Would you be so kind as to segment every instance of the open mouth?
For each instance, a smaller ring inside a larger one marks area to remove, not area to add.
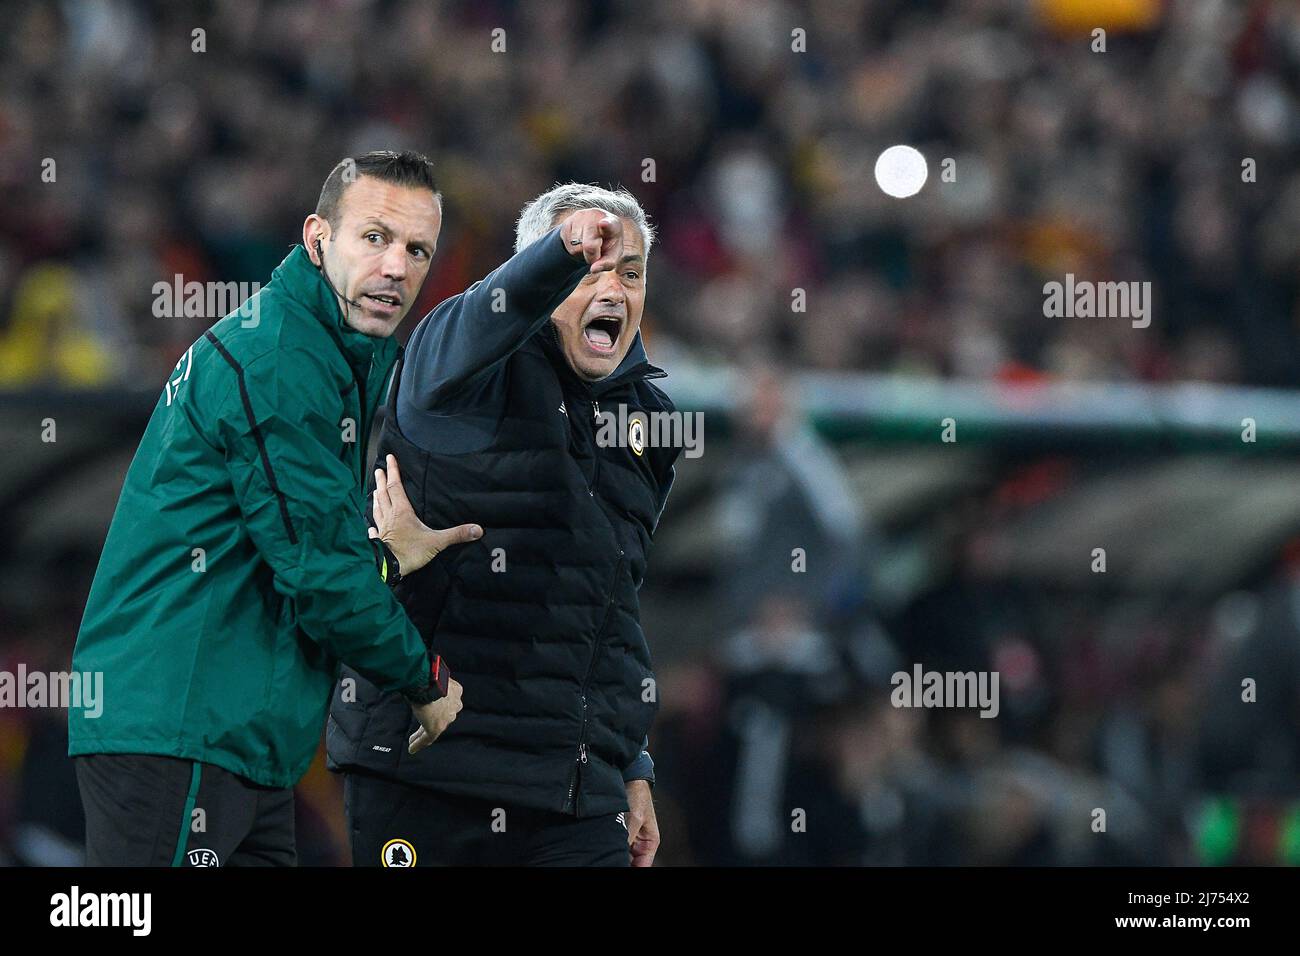
[[[622,319],[612,316],[602,316],[591,320],[583,330],[583,336],[588,345],[592,350],[601,354],[613,354],[622,325]]]
[[[400,297],[388,294],[377,294],[366,294],[362,297],[382,307],[383,310],[394,310],[400,307],[401,303]]]

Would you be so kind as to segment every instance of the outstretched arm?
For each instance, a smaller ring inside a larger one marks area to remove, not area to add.
[[[410,389],[411,405],[428,410],[491,372],[549,321],[555,308],[569,296],[585,274],[611,269],[622,255],[622,223],[616,216],[598,209],[577,210],[555,228],[524,249],[466,291],[443,302],[422,322],[405,350],[404,389]]]

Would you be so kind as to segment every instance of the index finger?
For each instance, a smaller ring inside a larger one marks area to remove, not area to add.
[[[603,239],[599,225],[599,220],[595,221],[588,220],[583,226],[582,234],[583,246],[583,253],[586,261],[592,264],[592,271],[601,271],[596,268],[599,260],[603,244]]]
[[[390,502],[408,503],[409,499],[405,493],[404,486],[401,478],[400,469],[396,457],[389,453],[386,457],[388,468],[387,490]]]
[[[374,473],[375,485],[373,496],[376,522],[379,523],[381,515],[386,515],[391,508],[391,501],[388,493],[387,482],[384,470],[380,468],[376,468]]]
[[[401,479],[400,470],[397,459],[392,453],[386,454],[386,462],[388,474],[388,484],[390,488],[395,484],[401,486]]]
[[[408,738],[408,753],[414,755],[428,746],[433,742],[433,738],[422,725]]]
[[[612,214],[606,214],[597,221],[596,228],[600,238],[601,246],[601,256],[592,266],[592,272],[614,269],[622,253],[622,224],[618,217]]]

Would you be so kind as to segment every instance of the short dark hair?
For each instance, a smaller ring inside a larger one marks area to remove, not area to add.
[[[437,199],[441,198],[434,175],[432,160],[420,153],[408,150],[399,151],[377,150],[354,157],[346,157],[335,166],[323,184],[316,208],[315,213],[335,227],[341,198],[347,187],[359,177],[367,176],[398,185],[425,188],[431,191]]]

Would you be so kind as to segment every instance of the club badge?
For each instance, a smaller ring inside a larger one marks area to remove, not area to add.
[[[381,852],[381,862],[384,867],[413,867],[416,863],[416,853],[412,844],[402,839],[392,839],[385,844]]]

